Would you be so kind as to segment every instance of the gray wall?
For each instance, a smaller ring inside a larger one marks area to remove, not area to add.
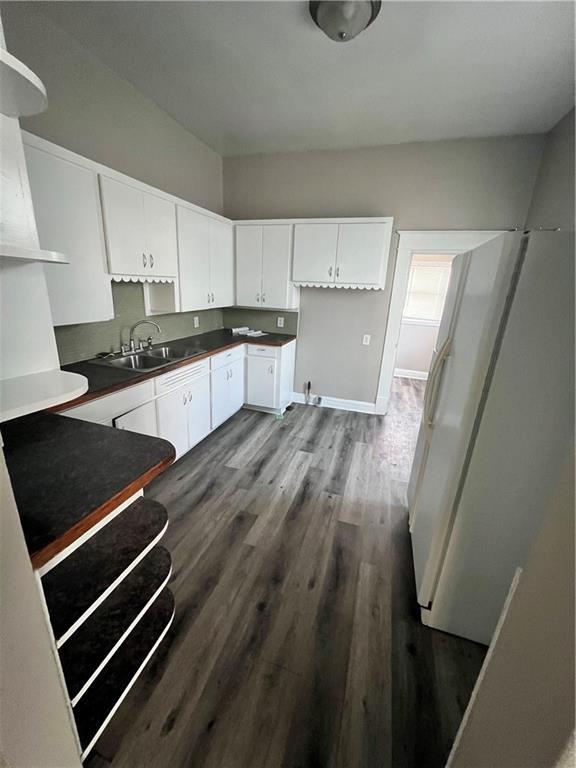
[[[575,144],[575,111],[571,110],[555,127],[548,135],[538,176],[526,224],[531,227],[574,229],[574,213],[575,209],[574,188]]]
[[[394,216],[396,229],[502,229],[524,226],[545,139],[542,135],[418,143],[352,150],[241,156],[224,159],[224,212],[232,218],[312,217],[331,216]],[[364,292],[330,289],[303,289],[301,293],[300,324],[295,387],[300,391],[304,381],[311,380],[313,392],[329,396],[375,402],[389,300],[389,290],[394,265],[391,257],[388,273],[388,289],[382,292]],[[362,335],[372,334],[371,347],[362,347]]]
[[[253,329],[273,333],[296,334],[298,329],[298,312],[265,310],[241,308],[234,308],[225,308],[223,311],[223,322],[225,328],[248,326]],[[284,327],[281,329],[277,327],[277,317],[284,317]]]
[[[48,94],[48,110],[42,114],[21,120],[22,127],[37,135],[175,195],[216,212],[222,213],[222,158],[192,135],[153,102],[116,74],[38,10],[27,3],[1,3],[1,9],[8,49],[27,64],[44,81]]]

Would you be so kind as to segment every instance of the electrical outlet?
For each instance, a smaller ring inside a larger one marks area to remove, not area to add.
[[[200,323],[199,322],[199,318],[198,316],[194,316],[193,320],[193,324],[194,328],[199,328]]]
[[[279,328],[283,328],[284,326],[284,317],[278,316],[277,319],[277,327]]]
[[[370,345],[371,337],[371,335],[367,334],[366,333],[363,337],[362,344],[367,346]]]

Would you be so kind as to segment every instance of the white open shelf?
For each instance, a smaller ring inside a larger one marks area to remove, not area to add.
[[[16,259],[26,261],[60,264],[69,264],[69,258],[60,252],[38,249],[32,249],[8,243],[0,243],[0,256],[5,258]]]
[[[48,408],[71,400],[83,394],[88,388],[87,378],[79,374],[54,369],[53,370],[0,380],[0,422]]]
[[[45,87],[39,78],[25,65],[5,49],[0,46],[0,113],[12,118],[16,118],[33,115],[45,110],[47,106],[47,97]]]

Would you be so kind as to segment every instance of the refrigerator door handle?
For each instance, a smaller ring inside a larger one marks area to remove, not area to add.
[[[439,389],[439,385],[445,362],[451,351],[451,338],[448,337],[438,352],[437,357],[430,376],[429,384],[427,388],[424,409],[424,420],[428,429],[432,429],[434,425],[434,419],[438,396]]]

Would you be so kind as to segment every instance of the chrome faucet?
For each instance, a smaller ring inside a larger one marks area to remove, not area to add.
[[[134,331],[141,325],[146,324],[150,324],[154,326],[160,334],[162,332],[161,328],[156,322],[145,319],[140,321],[139,321],[132,326],[130,330],[129,343],[129,347],[130,351],[134,352],[135,350]],[[149,336],[148,345],[151,346],[151,338]],[[142,348],[142,342],[140,342],[140,348]]]

